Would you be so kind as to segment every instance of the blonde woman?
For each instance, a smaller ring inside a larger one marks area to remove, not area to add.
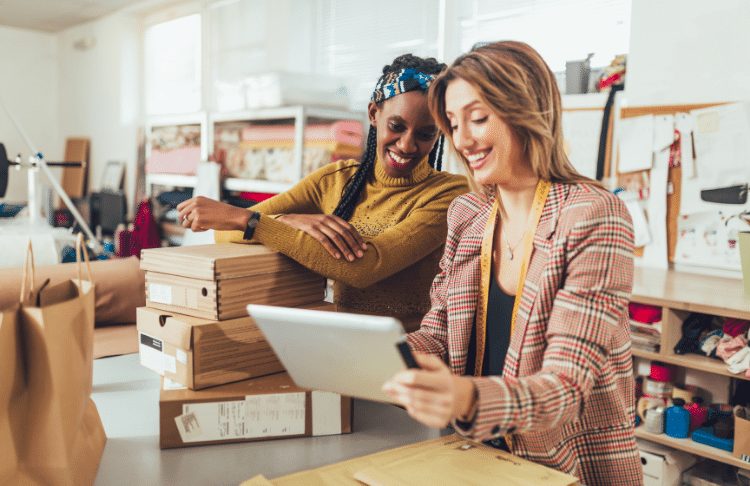
[[[623,203],[597,183],[578,174],[564,154],[561,124],[561,100],[554,75],[536,51],[521,42],[498,42],[479,47],[458,58],[431,86],[430,107],[436,121],[467,168],[474,191],[455,200],[448,211],[448,235],[440,271],[431,288],[431,308],[418,331],[409,334],[408,341],[422,369],[398,373],[383,388],[417,420],[434,427],[452,425],[462,433],[541,464],[575,475],[586,485],[641,485],[642,472],[634,435],[634,385],[627,309],[633,280],[633,232],[631,219]]]

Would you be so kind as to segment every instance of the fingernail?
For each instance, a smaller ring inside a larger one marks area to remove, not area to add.
[[[347,258],[350,262],[354,260],[354,256],[351,254],[350,253],[347,257]]]
[[[338,259],[342,256],[338,253],[335,253],[334,256],[337,260]]]
[[[363,250],[366,250],[367,249],[367,245],[368,244],[364,243],[361,245]]]
[[[358,257],[362,258],[361,257],[363,256],[363,252],[362,251],[358,251],[357,253]]]

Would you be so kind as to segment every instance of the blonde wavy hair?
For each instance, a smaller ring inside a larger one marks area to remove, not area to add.
[[[446,138],[451,139],[450,123],[446,115],[445,93],[449,84],[456,79],[464,79],[477,90],[482,101],[514,130],[523,144],[525,153],[533,171],[540,178],[554,182],[602,184],[577,172],[565,153],[562,129],[562,106],[560,94],[554,74],[539,54],[527,44],[515,41],[500,41],[476,47],[459,57],[441,74],[434,80],[430,88],[428,102],[433,117]],[[453,148],[453,152],[463,163],[473,190],[480,193],[494,194],[494,187],[480,184],[476,181],[465,157]]]

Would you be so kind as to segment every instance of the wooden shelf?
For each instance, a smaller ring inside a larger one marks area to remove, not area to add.
[[[635,436],[647,440],[680,450],[744,469],[750,470],[750,463],[738,459],[733,457],[731,452],[696,442],[690,438],[684,439],[677,439],[664,434],[653,434],[646,431],[642,425],[635,428]]]
[[[724,317],[750,320],[750,298],[744,294],[744,288],[741,279],[673,271],[636,267],[631,302],[652,305],[662,307],[662,331],[659,352],[646,351],[633,347],[632,352],[633,356],[653,361],[659,361],[680,367],[738,379],[746,379],[744,373],[736,374],[729,372],[728,367],[723,361],[696,354],[676,355],[673,350],[682,336],[682,323],[691,313],[695,312]],[[750,470],[750,464],[733,457],[730,452],[695,442],[691,439],[676,439],[663,434],[652,434],[644,430],[642,426],[635,429],[635,436],[654,442],[734,466]]]
[[[646,268],[636,268],[631,300],[635,302],[666,307],[687,312],[698,312],[727,317],[750,320],[750,298],[744,294],[744,289],[741,280],[732,278]]]
[[[638,357],[655,361],[659,361],[678,366],[726,376],[739,379],[746,379],[744,373],[736,374],[730,372],[727,366],[723,361],[695,354],[678,355],[647,351],[635,348],[632,348],[632,354]]]

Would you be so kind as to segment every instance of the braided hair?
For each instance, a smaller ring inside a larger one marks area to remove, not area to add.
[[[349,220],[354,210],[361,191],[365,184],[368,175],[375,165],[377,149],[377,132],[376,127],[371,125],[369,129],[365,150],[360,164],[355,172],[346,183],[343,189],[341,198],[333,214],[345,220]],[[383,67],[383,73],[378,83],[379,87],[385,78],[405,69],[411,69],[429,75],[438,75],[447,67],[444,63],[440,63],[434,58],[421,58],[408,53],[396,58],[392,64]],[[441,135],[430,152],[428,160],[429,165],[439,171],[441,170],[441,165],[444,142],[444,137]],[[415,84],[407,86],[406,91],[414,89],[423,89]],[[380,109],[384,100],[375,101]]]

